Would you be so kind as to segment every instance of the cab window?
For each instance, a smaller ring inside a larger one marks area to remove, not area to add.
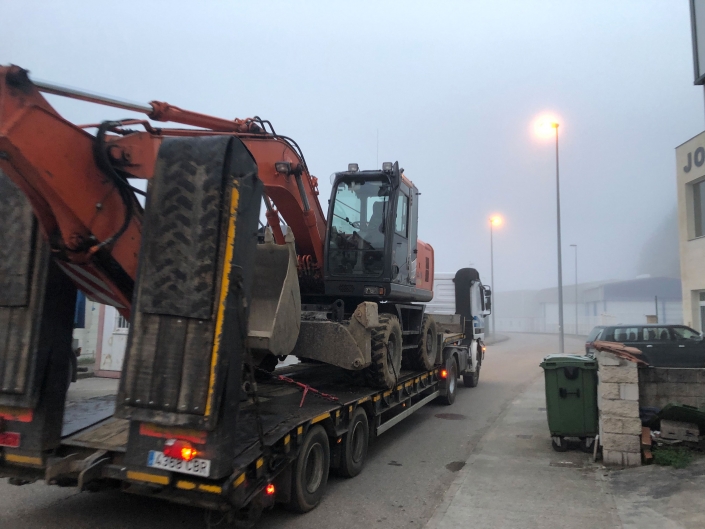
[[[408,211],[408,197],[400,191],[397,201],[397,206],[395,228],[396,233],[404,237],[407,237]]]

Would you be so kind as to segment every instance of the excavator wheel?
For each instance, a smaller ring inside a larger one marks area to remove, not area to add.
[[[433,368],[436,363],[438,348],[436,322],[430,315],[424,315],[417,349],[413,349],[409,351],[410,359],[410,364],[413,369],[424,370],[429,370]]]
[[[379,314],[379,321],[380,325],[372,331],[371,344],[372,362],[366,372],[369,386],[385,389],[394,387],[399,379],[401,371],[402,349],[402,332],[398,317],[387,314]]]

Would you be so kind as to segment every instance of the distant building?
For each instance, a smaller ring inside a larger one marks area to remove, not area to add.
[[[682,322],[681,284],[678,278],[647,277],[624,281],[608,281],[579,284],[577,296],[577,330],[576,325],[576,298],[574,285],[564,285],[563,293],[564,303],[564,331],[569,334],[587,334],[595,325],[625,323],[646,323],[646,316],[657,316],[660,323],[677,324]],[[558,333],[558,288],[550,288],[536,291],[499,292],[495,294],[495,317],[498,332],[539,332]]]
[[[693,327],[700,331],[705,331],[705,132],[698,135],[676,148],[679,243],[683,305],[683,322]]]
[[[74,348],[81,347],[81,359],[92,359],[95,364],[94,368],[96,375],[113,378],[119,378],[126,348],[129,324],[117,311],[114,307],[103,305],[86,299],[83,293],[79,292],[74,321]]]

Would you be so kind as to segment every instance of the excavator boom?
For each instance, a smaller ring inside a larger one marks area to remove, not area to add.
[[[30,81],[26,71],[16,66],[0,67],[0,168],[28,199],[58,264],[77,286],[96,301],[116,307],[129,319],[140,248],[143,212],[127,178],[152,178],[159,148],[166,137],[203,137],[223,134],[237,136],[252,154],[265,187],[266,215],[277,244],[285,244],[279,214],[293,231],[299,251],[299,259],[316,275],[322,264],[326,222],[318,199],[317,180],[309,172],[302,154],[292,140],[275,134],[269,123],[258,118],[228,120],[190,111],[156,100],[147,105],[135,104],[46,83]],[[39,93],[48,93],[143,113],[151,120],[178,123],[201,129],[155,129],[149,122],[135,119],[99,124],[96,136],[62,118]],[[143,125],[144,131],[128,130],[133,125]]]

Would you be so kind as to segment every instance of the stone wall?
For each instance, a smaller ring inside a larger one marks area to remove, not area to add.
[[[641,448],[640,444],[641,426],[639,415],[639,376],[636,364],[604,352],[599,352],[597,356],[598,366],[598,399],[600,438],[603,454],[604,465],[629,466],[637,466],[641,464]]]
[[[675,403],[697,407],[705,407],[705,369],[699,368],[666,368],[642,367],[638,369],[639,387],[639,402],[641,407],[655,407],[662,408],[666,405]]]

